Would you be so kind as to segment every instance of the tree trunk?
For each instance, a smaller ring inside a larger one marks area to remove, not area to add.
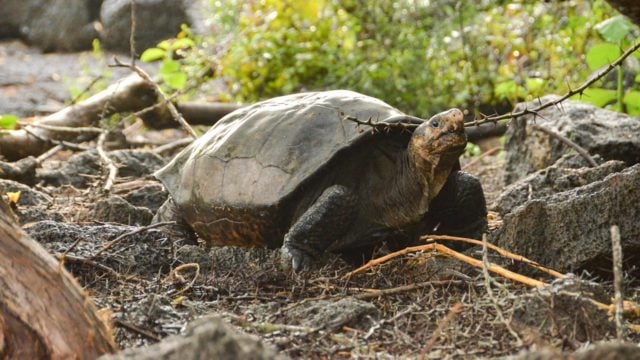
[[[33,359],[93,359],[104,353],[113,352],[116,348],[109,330],[97,317],[96,310],[73,278],[37,243],[26,235],[16,224],[12,212],[4,201],[0,200],[0,358],[12,359],[16,358]]]

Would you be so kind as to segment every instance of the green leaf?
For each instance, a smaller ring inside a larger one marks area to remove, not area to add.
[[[176,90],[178,90],[183,89],[186,84],[187,80],[187,76],[185,73],[179,72],[175,72],[177,73],[172,73],[162,74],[162,77],[165,83],[172,88]]]
[[[605,40],[610,43],[619,44],[621,40],[625,38],[633,29],[633,26],[626,17],[619,15],[608,19],[598,24],[594,27],[603,38]]]
[[[640,83],[640,74],[639,74],[635,76],[635,82]]]
[[[520,85],[518,85],[515,81],[511,80],[497,84],[494,90],[496,96],[501,99],[510,100],[521,99],[526,96],[526,90]]]
[[[586,61],[589,69],[593,71],[598,69],[613,62],[619,57],[621,53],[620,48],[616,45],[608,43],[602,43],[594,45],[590,48],[586,55]]]
[[[165,51],[159,48],[149,48],[142,53],[141,58],[140,56],[141,61],[146,62],[146,63],[155,61],[160,60],[164,58],[166,53]]]
[[[0,128],[8,130],[14,130],[16,126],[19,119],[19,117],[14,115],[0,115]]]
[[[544,79],[538,78],[526,78],[526,83],[529,93],[535,96],[537,95],[541,95],[542,91],[543,91],[545,86],[546,86],[546,82]]]
[[[622,102],[626,105],[627,113],[631,115],[636,116],[640,115],[640,91],[630,91],[625,94]]]
[[[188,38],[182,38],[180,39],[176,39],[171,45],[171,49],[173,50],[184,49],[188,48],[195,47],[195,43],[192,39]]]
[[[165,59],[162,63],[161,67],[159,71],[162,74],[169,74],[178,72],[180,69],[180,63],[176,61],[168,59]]]
[[[577,94],[571,97],[572,99],[593,104],[594,105],[599,107],[603,107],[608,104],[616,100],[617,95],[615,90],[604,89],[600,88],[591,88],[584,90],[583,95]]]

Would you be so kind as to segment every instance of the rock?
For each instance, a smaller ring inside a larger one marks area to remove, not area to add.
[[[23,184],[10,180],[0,179],[0,196],[10,192],[20,192],[20,197],[14,212],[18,219],[20,224],[24,224],[37,221],[50,220],[63,221],[62,216],[58,213],[49,211],[48,207],[51,202],[51,198],[47,195],[39,191],[33,189]]]
[[[159,41],[176,36],[180,30],[181,24],[191,24],[187,11],[189,1],[185,0],[137,0],[135,10],[136,19],[135,40],[136,52],[140,55],[146,48],[155,47]],[[104,0],[101,10],[101,19],[104,30],[102,34],[103,41],[106,47],[113,50],[129,53],[131,48],[129,42],[131,31],[131,9],[130,0]]]
[[[168,193],[160,183],[154,182],[132,191],[124,195],[123,198],[134,206],[147,208],[153,213],[157,212],[158,208],[165,202],[168,196]]]
[[[134,206],[122,198],[116,195],[112,195],[105,199],[101,199],[94,204],[91,211],[92,219],[96,221],[116,223],[128,225],[144,226],[150,224],[154,214],[147,208]]]
[[[544,336],[558,337],[570,341],[576,340],[582,342],[604,340],[615,334],[615,326],[609,319],[607,311],[599,308],[589,299],[609,303],[606,293],[598,284],[579,279],[574,276],[569,276],[556,280],[550,285],[540,289],[535,289],[522,296],[517,304],[513,316],[516,323],[534,328]]]
[[[579,102],[566,101],[559,107],[551,107],[539,112],[540,116],[535,117],[535,123],[564,135],[588,151],[591,155],[598,154],[605,160],[622,160],[629,166],[640,162],[640,118],[631,117],[625,114],[610,111]],[[534,123],[533,115],[527,115],[512,121],[506,134],[505,148],[506,152],[505,183],[510,184],[530,173],[543,169],[552,164],[567,152],[574,152],[568,146],[542,132],[533,130],[530,125]],[[541,99],[543,103],[554,100],[554,96],[547,96]],[[520,106],[535,107],[539,102],[535,102]]]
[[[380,315],[379,310],[372,304],[368,302],[351,298],[344,298],[337,301],[323,300],[319,300],[307,303],[301,304],[285,312],[285,323],[290,324],[295,324],[312,328],[317,328],[326,329],[330,331],[341,327],[346,326],[363,330],[367,330]]]
[[[573,355],[575,360],[629,360],[640,359],[640,348],[638,345],[629,343],[621,343],[611,342],[609,343],[600,343],[592,345],[584,349],[576,351]]]
[[[103,176],[106,169],[103,165],[99,156],[95,150],[90,150],[74,155],[62,164],[60,168],[43,170],[38,173],[38,177],[46,184],[57,187],[64,185],[71,185],[77,188],[84,188],[89,186],[93,181],[90,177]],[[143,177],[151,174],[158,169],[164,164],[164,160],[159,156],[151,152],[138,150],[114,150],[107,153],[111,160],[115,163],[118,168],[118,177]]]
[[[533,199],[503,215],[503,226],[492,235],[492,242],[509,250],[562,272],[573,272],[584,269],[596,274],[610,277],[611,265],[611,255],[610,229],[613,224],[620,227],[625,265],[630,266],[637,263],[640,252],[640,190],[640,163],[620,172],[608,175],[604,179],[576,188],[541,198]],[[599,167],[605,172],[606,164]],[[593,175],[600,170],[594,169]]]
[[[617,343],[613,342],[609,343],[601,343],[593,344],[583,349],[577,351],[572,354],[564,354],[558,349],[548,347],[544,347],[539,349],[527,350],[523,350],[515,356],[504,357],[505,360],[596,360],[632,360],[640,358],[640,347],[634,344],[626,343]]]
[[[45,51],[74,51],[91,48],[91,41],[99,36],[93,23],[95,12],[95,0],[70,1],[66,0],[3,0],[0,15],[0,37],[19,37]]]
[[[47,204],[51,201],[50,197],[39,191],[31,189],[30,187],[20,183],[12,180],[0,179],[0,194],[5,194],[8,192],[15,192],[20,191],[21,193],[20,198],[18,202],[18,207],[22,206],[26,206],[43,205]]]
[[[509,213],[516,207],[525,203],[526,201],[536,199],[542,199],[557,193],[566,191],[592,183],[603,179],[610,174],[623,170],[625,166],[623,162],[614,160],[606,162],[594,168],[575,166],[583,164],[579,161],[575,161],[583,158],[578,155],[565,155],[554,164],[546,168],[533,173],[518,181],[508,186],[499,196],[491,207],[493,211],[503,214]]]
[[[35,180],[36,169],[39,165],[38,161],[32,155],[13,162],[6,162],[0,161],[0,178],[17,181],[32,186]]]
[[[99,262],[123,275],[138,274],[146,276],[155,276],[159,273],[165,273],[170,270],[172,261],[173,245],[163,234],[155,229],[128,235],[98,258]],[[64,253],[74,242],[79,241],[69,254],[81,258],[91,258],[107,243],[126,233],[134,231],[137,227],[107,224],[101,225],[82,225],[51,221],[41,221],[25,226],[25,231],[33,238],[41,244],[51,253]],[[70,260],[65,262],[66,268],[77,276],[90,275],[94,272],[87,272],[84,263],[77,263]]]
[[[265,345],[255,337],[239,332],[219,318],[214,316],[209,316],[191,322],[183,335],[169,336],[159,343],[147,347],[136,349],[129,349],[117,354],[103,356],[98,359],[105,360],[130,359],[168,360],[209,359],[286,359],[286,357],[277,354],[272,348]]]

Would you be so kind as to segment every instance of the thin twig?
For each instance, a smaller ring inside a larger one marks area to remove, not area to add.
[[[413,284],[405,285],[387,289],[371,289],[368,292],[360,294],[354,296],[354,298],[361,300],[366,300],[373,299],[384,296],[395,295],[416,290],[421,288],[444,284],[447,285],[456,285],[463,284],[463,282],[459,280],[446,280],[444,281],[427,281]]]
[[[98,138],[96,149],[100,157],[107,167],[109,171],[107,178],[103,187],[103,190],[108,192],[112,187],[116,177],[118,169],[114,162],[107,155],[104,149],[104,145],[108,131],[103,131]]]
[[[170,112],[172,116],[182,127],[188,134],[194,138],[197,138],[197,134],[195,132],[178,111],[174,104],[169,100],[169,97],[156,82],[152,80],[150,76],[142,69],[138,65],[125,64],[121,62],[115,56],[114,58],[115,65],[109,65],[112,66],[121,67],[125,67],[129,68],[135,72],[146,81],[154,86],[156,91],[165,103]]]
[[[487,241],[486,242],[487,235],[483,233],[483,237],[482,262],[482,270],[486,292],[488,297],[491,301],[496,313],[498,320],[504,324],[510,334],[515,338],[518,345],[516,346],[521,346],[522,342],[520,337],[513,329],[510,324],[505,318],[498,302],[494,295],[491,284],[493,280],[490,275],[488,270],[491,265],[488,260]]]
[[[463,170],[467,169],[473,166],[479,162],[479,161],[488,156],[490,156],[503,149],[503,146],[500,145],[492,148],[488,150],[476,157],[471,161],[463,166],[462,169]]]
[[[402,311],[395,314],[392,318],[388,319],[384,318],[377,322],[375,325],[371,326],[364,337],[365,340],[369,339],[377,330],[381,328],[384,324],[394,322],[400,318],[406,315],[419,309],[419,307],[415,304],[411,304],[408,308]]]
[[[61,132],[83,134],[101,134],[104,130],[100,128],[94,127],[74,127],[58,126],[39,123],[30,123],[28,124],[23,124],[27,127],[34,127],[56,132]]]
[[[131,8],[130,13],[130,49],[131,67],[136,67],[136,59],[135,36],[135,32],[137,24],[136,19],[136,4],[135,0],[130,0],[130,4]]]
[[[64,148],[64,145],[60,144],[58,144],[36,158],[37,164],[41,164],[46,160],[51,157]]]
[[[597,167],[598,165],[596,161],[592,158],[586,150],[574,142],[559,133],[545,127],[541,126],[537,124],[532,124],[530,128],[543,132],[548,135],[557,139],[575,150],[593,167]]]
[[[96,83],[104,78],[104,74],[100,74],[92,79],[92,81],[79,93],[70,101],[72,105],[77,103],[77,102],[82,96],[90,91]]]
[[[621,65],[624,60],[640,48],[640,41],[638,41],[604,69],[575,89],[569,89],[569,91],[562,96],[554,100],[539,105],[531,109],[525,108],[522,110],[501,115],[495,116],[488,116],[465,123],[465,127],[474,126],[490,122],[495,123],[499,121],[515,118],[528,114],[537,115],[541,111],[549,107],[558,105],[567,99],[577,94],[581,94],[590,86],[602,78],[618,66]]]
[[[178,295],[183,293],[192,288],[200,273],[200,265],[197,263],[189,263],[187,264],[183,264],[177,267],[173,270],[173,274],[177,277],[180,277],[179,272],[180,271],[189,268],[195,268],[195,274],[193,278],[189,284],[185,287],[177,292],[175,295]]]
[[[104,246],[93,255],[91,257],[92,259],[97,257],[99,255],[113,246],[127,237],[151,229],[163,226],[171,225],[175,225],[177,223],[174,221],[168,221],[164,222],[160,222],[138,228],[129,232],[123,234],[117,237],[113,240],[104,245]]]
[[[375,132],[387,132],[396,129],[410,132],[426,120],[416,117],[402,114],[390,117],[381,121],[374,122],[371,118],[365,121],[352,116],[345,116],[342,121],[349,121],[353,122],[358,126],[366,126],[371,128]]]
[[[119,326],[136,333],[143,336],[150,340],[154,341],[159,342],[161,341],[161,337],[157,336],[146,330],[129,323],[123,321],[118,319],[114,320],[114,322],[115,326]]]
[[[104,271],[108,273],[114,277],[118,279],[125,277],[113,269],[105,265],[99,263],[91,259],[79,257],[71,255],[66,255],[62,256],[62,254],[57,256],[60,264],[64,264],[64,262],[70,262],[89,265]]]
[[[176,148],[185,146],[193,142],[193,138],[183,138],[175,141],[170,142],[166,144],[155,147],[152,151],[155,154],[161,155],[162,154],[173,150]]]
[[[508,251],[490,243],[468,238],[445,235],[423,235],[420,239],[430,244],[434,240],[441,240],[456,241],[486,247],[498,253],[502,256],[517,261],[522,262],[538,270],[546,273],[557,278],[562,278],[564,275],[556,271],[543,266],[538,263],[520,255]]]
[[[425,359],[426,354],[432,349],[436,341],[448,323],[451,322],[456,315],[461,312],[462,307],[462,303],[455,303],[451,308],[444,319],[440,321],[437,327],[432,334],[424,348],[422,350],[420,356],[421,359]]]
[[[383,263],[396,257],[415,252],[437,251],[437,252],[454,258],[469,264],[475,267],[482,268],[482,262],[466,255],[460,253],[438,243],[434,243],[424,245],[409,247],[386,255],[379,258],[373,259],[364,265],[344,275],[344,279],[363,272],[373,267]],[[547,285],[544,282],[513,272],[495,264],[491,264],[489,270],[503,277],[526,285],[532,287],[541,288]]]
[[[623,309],[622,270],[623,262],[622,255],[620,229],[617,225],[613,225],[610,229],[611,235],[613,262],[614,287],[615,295],[614,299],[615,309],[615,316],[614,316],[616,328],[616,334],[619,341],[623,341],[625,334],[625,329],[623,319]]]

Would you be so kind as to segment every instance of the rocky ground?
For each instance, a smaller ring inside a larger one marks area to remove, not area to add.
[[[76,276],[99,308],[110,310],[115,336],[122,350],[153,344],[174,334],[189,334],[169,340],[176,344],[196,338],[191,344],[208,344],[229,356],[315,358],[460,358],[522,356],[596,358],[597,354],[585,352],[590,344],[616,339],[616,329],[608,313],[593,302],[609,304],[612,297],[609,228],[614,222],[621,228],[626,256],[625,299],[640,301],[640,290],[634,268],[638,246],[639,191],[640,175],[636,131],[640,121],[579,105],[566,106],[564,114],[545,114],[548,126],[577,134],[582,145],[589,144],[599,166],[588,168],[583,159],[553,139],[541,137],[521,151],[520,146],[533,138],[524,124],[510,127],[505,151],[462,159],[465,169],[481,178],[488,202],[492,204],[490,241],[570,275],[561,280],[490,252],[488,260],[553,285],[537,290],[443,256],[430,253],[409,253],[357,275],[344,277],[352,269],[339,260],[327,261],[323,267],[299,275],[280,270],[276,252],[264,249],[208,248],[165,237],[157,227],[148,227],[153,214],[168,195],[150,174],[164,164],[172,154],[157,155],[151,146],[132,149],[112,149],[107,153],[119,166],[119,175],[111,192],[101,191],[106,172],[91,143],[85,144],[90,150],[80,152],[62,151],[46,161],[37,172],[33,187],[0,179],[0,193],[22,191],[15,209],[23,228]],[[0,43],[0,114],[33,115],[59,109],[69,98],[68,87],[86,72],[104,71],[104,60],[89,54],[43,55],[16,42]],[[145,131],[137,124],[125,134],[135,140],[176,136],[176,132]],[[135,358],[167,357],[157,345]],[[481,260],[481,247],[467,249],[466,254]],[[637,352],[637,348],[618,347],[598,351]],[[636,344],[640,337],[630,330],[624,339]],[[483,148],[490,151],[498,142],[492,139]],[[245,338],[242,333],[255,335],[260,341]],[[193,319],[214,316],[188,325]],[[609,134],[609,143],[601,133],[598,128]]]

